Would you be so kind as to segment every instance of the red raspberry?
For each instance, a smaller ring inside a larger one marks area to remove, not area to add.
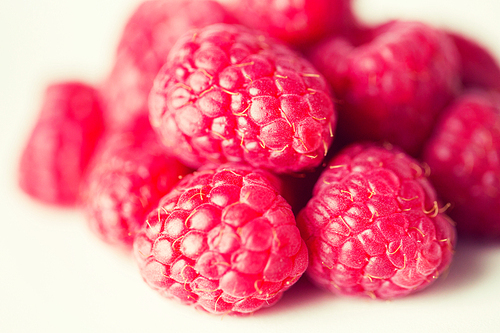
[[[451,262],[455,240],[455,229],[438,206],[435,192],[417,161],[399,151],[368,145],[357,144],[345,149],[331,161],[314,188],[313,197],[299,215],[297,222],[309,249],[310,263],[307,275],[317,284],[335,293],[356,296],[369,296],[373,298],[388,299],[404,296],[427,286],[445,270]]]
[[[131,129],[110,134],[101,142],[89,169],[89,173],[85,180],[82,203],[90,227],[101,239],[110,244],[130,250],[135,234],[143,225],[147,214],[156,207],[161,197],[168,193],[171,189],[189,170],[174,158],[166,155],[164,149],[156,140],[155,134],[149,124],[148,118],[144,118],[137,121]]]
[[[104,85],[103,90],[108,106],[106,117],[110,126],[121,126],[134,119],[139,115],[148,113],[147,100],[154,78],[166,60],[168,53],[178,37],[190,29],[196,27],[200,28],[214,23],[225,22],[233,22],[233,20],[220,4],[213,1],[174,0],[176,1],[155,0],[143,2],[136,10],[126,25],[118,47],[114,68]]]
[[[150,120],[168,149],[188,165],[195,168],[209,162],[223,163],[244,161],[256,167],[270,169],[277,173],[298,172],[313,168],[320,164],[332,140],[336,117],[326,82],[308,62],[282,44],[239,26],[219,24],[192,31],[182,36],[170,52],[168,61],[156,77],[150,98]]]
[[[81,179],[93,152],[96,144],[103,130],[102,110],[99,96],[94,88],[86,84],[78,82],[64,82],[51,85],[46,90],[42,107],[37,121],[21,157],[19,168],[19,184],[24,191],[33,197],[46,203],[61,205],[75,205],[78,196]]]
[[[274,37],[295,45],[310,44],[326,36],[335,33],[343,32],[348,26],[352,25],[353,17],[351,10],[351,0],[321,0],[289,1],[273,0],[269,1],[257,0],[239,0],[232,3],[234,7],[232,11],[241,23],[251,28],[263,31]]]
[[[271,305],[279,299],[284,291],[297,281],[307,266],[307,249],[296,226],[294,217],[289,205],[278,193],[272,183],[271,176],[266,172],[243,165],[226,164],[214,169],[204,169],[184,178],[175,189],[161,200],[158,208],[149,214],[145,227],[134,242],[134,251],[144,280],[165,297],[177,299],[183,303],[211,313],[247,314]]]
[[[395,21],[376,28],[366,34],[369,40],[360,45],[354,45],[344,37],[337,37],[326,41],[314,49],[311,56],[312,61],[331,83],[335,97],[339,99],[339,136],[346,137],[351,140],[386,140],[401,147],[411,154],[417,154],[430,133],[436,117],[459,89],[459,57],[455,46],[450,38],[440,31],[418,22],[401,22]]]
[[[426,145],[424,152],[424,159],[432,169],[431,178],[438,192],[443,199],[453,204],[450,214],[457,222],[457,229],[465,235],[472,235],[482,237],[500,237],[500,95],[496,93],[489,93],[482,91],[474,91],[466,94],[457,99],[445,112],[432,137]]]
[[[452,38],[457,48],[460,55],[462,65],[461,70],[462,81],[465,87],[476,87],[486,89],[495,89],[500,90],[500,67],[497,61],[489,50],[467,37],[454,33],[447,34]]]

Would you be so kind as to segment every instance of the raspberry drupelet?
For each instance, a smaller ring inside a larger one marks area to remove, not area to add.
[[[424,159],[433,170],[430,177],[439,195],[453,205],[449,213],[457,223],[457,230],[461,236],[485,238],[500,238],[500,94],[496,92],[489,92],[476,90],[467,92],[446,109],[431,138],[426,144],[424,152]]]
[[[82,186],[82,195],[81,204],[91,230],[104,241],[109,244],[126,251],[131,251],[134,236],[143,225],[147,214],[156,207],[160,199],[170,191],[184,175],[188,174],[190,170],[164,151],[163,146],[159,143],[147,117],[139,117],[129,128],[107,134],[98,147]]]
[[[451,261],[455,244],[455,229],[449,218],[442,213],[443,208],[438,205],[435,192],[426,176],[426,170],[415,160],[395,148],[388,149],[368,144],[354,144],[341,152],[331,161],[316,184],[312,198],[300,213],[297,222],[308,247],[310,262],[307,275],[318,285],[337,294],[385,299],[391,299],[404,296],[426,287],[448,268]]]
[[[41,111],[22,154],[19,167],[19,183],[21,188],[32,197],[45,203],[66,206],[74,206],[78,200],[80,184],[96,145],[104,130],[101,99],[96,89],[85,83],[73,81],[52,84],[46,90]]]
[[[364,36],[357,36],[356,44],[344,37],[334,37],[323,42],[311,51],[310,59],[319,71],[323,73],[331,85],[335,96],[338,100],[339,123],[338,128],[339,138],[344,138],[351,142],[361,140],[387,141],[402,148],[407,152],[415,156],[419,154],[425,141],[429,136],[438,114],[457,93],[460,87],[460,65],[458,52],[452,40],[443,32],[419,22],[392,21],[383,25],[365,31]]]
[[[105,116],[108,126],[113,127],[127,126],[127,123],[144,114],[148,114],[147,100],[155,77],[164,63],[171,48],[179,37],[191,28],[199,28],[219,22],[231,23],[235,21],[221,5],[214,1],[206,0],[201,1],[191,0],[152,0],[142,2],[134,12],[128,21],[121,36],[116,53],[114,66],[109,76],[104,83],[102,89],[107,105]]]
[[[238,315],[251,313],[263,307],[267,307],[278,301],[284,291],[294,284],[306,269],[308,262],[306,246],[295,223],[295,218],[288,203],[279,195],[276,186],[278,180],[265,171],[239,164],[226,164],[215,168],[206,167],[184,178],[169,194],[162,198],[158,207],[148,215],[145,226],[134,242],[134,252],[144,280],[155,290],[167,298],[172,298],[210,313]]]
[[[323,77],[304,59],[279,42],[237,25],[218,24],[197,30],[193,30],[181,37],[172,49],[167,62],[156,78],[150,97],[150,117],[152,125],[160,135],[165,146],[182,161],[194,169],[206,163],[246,162],[255,167],[269,169],[277,173],[293,173],[312,169],[320,164],[326,154],[332,140],[336,123],[336,115],[327,84]]]

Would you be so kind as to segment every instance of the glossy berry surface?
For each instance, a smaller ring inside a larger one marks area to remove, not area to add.
[[[371,145],[355,144],[347,148],[333,158],[319,179],[314,189],[313,197],[299,215],[297,222],[308,247],[310,261],[308,276],[317,284],[337,294],[385,299],[401,297],[426,287],[448,268],[452,258],[455,241],[455,229],[436,201],[436,194],[425,175],[426,170],[416,161],[400,151]]]
[[[179,180],[190,171],[173,157],[165,153],[161,144],[157,142],[155,134],[149,124],[148,118],[144,118],[135,122],[131,128],[107,135],[99,145],[94,158],[90,165],[88,174],[83,185],[82,205],[90,228],[105,242],[123,249],[130,250],[136,233],[143,225],[147,214],[156,207],[161,197],[168,193]]]
[[[95,147],[103,131],[102,107],[99,95],[93,87],[81,82],[61,82],[49,86],[45,93],[42,106],[36,123],[22,154],[19,167],[19,185],[28,194],[36,199],[46,203],[60,205],[74,205],[78,198],[80,184]]]
[[[332,86],[335,97],[339,100],[339,120],[338,133],[351,141],[362,140],[386,141],[399,146],[409,153],[415,155],[419,153],[425,141],[429,136],[438,114],[457,92],[460,86],[459,69],[460,64],[458,53],[452,41],[445,33],[419,22],[394,21],[367,31],[367,39],[356,45],[344,37],[335,37],[320,44],[311,53],[311,61],[325,76]]]
[[[302,240],[289,204],[279,195],[268,173],[243,165],[226,164],[215,169],[205,168],[185,177],[168,195],[161,199],[159,207],[148,215],[146,225],[134,242],[134,252],[144,280],[154,289],[167,298],[172,298],[201,310],[216,314],[247,314],[268,306],[279,300],[283,292],[298,280],[307,267],[307,248]]]
[[[171,1],[161,0],[149,0],[141,3],[127,22],[119,43],[114,66],[102,89],[107,103],[106,119],[109,126],[118,127],[125,125],[136,117],[148,113],[147,100],[154,78],[165,61],[170,50],[177,39],[188,30],[194,28],[200,28],[214,23],[225,22],[231,23],[233,20],[220,4],[214,1],[178,0]]]
[[[351,0],[319,0],[287,1],[273,0],[269,1],[257,0],[239,0],[232,3],[234,8],[232,11],[241,23],[251,28],[265,32],[271,36],[279,39],[293,45],[297,45],[311,44],[328,35],[345,31],[352,24],[353,18],[351,11]]]
[[[453,205],[449,213],[457,223],[457,229],[463,236],[490,237],[500,237],[500,94],[481,91],[470,91],[459,98],[445,111],[441,120],[435,130],[433,136],[426,145],[424,152],[424,159],[432,169],[431,179],[441,197]]]
[[[171,51],[168,61],[157,76],[150,98],[150,118],[153,126],[161,136],[165,145],[186,164],[196,168],[206,163],[247,162],[255,167],[266,168],[278,173],[299,172],[313,168],[320,164],[331,142],[336,122],[336,115],[325,80],[307,61],[282,44],[241,26],[220,24],[192,31],[181,37]]]

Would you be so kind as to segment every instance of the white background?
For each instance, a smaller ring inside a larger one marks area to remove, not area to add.
[[[0,290],[0,332],[300,332],[500,332],[500,243],[459,243],[454,262],[446,279],[441,278],[427,290],[405,299],[388,302],[341,298],[324,293],[302,280],[275,306],[245,318],[217,317],[204,314],[158,296],[143,283],[133,262],[100,242],[90,233],[80,212],[48,207],[29,200],[16,186],[16,170],[20,152],[37,114],[45,86],[54,80],[79,79],[94,83],[99,82],[109,70],[119,34],[126,19],[138,2],[134,0],[34,0],[3,0],[0,6]],[[488,46],[496,56],[500,56],[500,1],[496,0],[356,0],[355,4],[360,16],[374,23],[391,18],[417,19],[470,34]]]

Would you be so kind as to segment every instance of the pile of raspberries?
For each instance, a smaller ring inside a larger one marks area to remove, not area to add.
[[[29,195],[47,204],[82,208],[92,231],[106,243],[133,256],[146,283],[162,295],[211,314],[245,315],[273,304],[305,273],[315,285],[338,295],[394,300],[425,288],[450,268],[457,237],[500,238],[500,67],[487,49],[467,37],[417,21],[392,21],[372,27],[355,16],[350,0],[284,1],[237,0],[233,1],[151,0],[141,4],[128,21],[119,42],[112,70],[98,86],[72,80],[49,85],[39,117],[23,152],[19,166],[19,186]]]

